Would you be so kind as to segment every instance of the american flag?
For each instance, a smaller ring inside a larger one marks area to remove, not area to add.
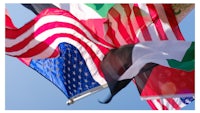
[[[184,40],[177,23],[176,18],[170,4],[124,4],[120,5],[116,5],[112,8],[110,10],[108,14],[108,24],[106,27],[107,31],[106,32],[106,36],[104,37],[109,37],[112,41],[111,43],[119,47],[126,44],[130,44],[147,41],[151,41],[172,40]]]
[[[147,41],[152,41],[173,40],[184,40],[184,38],[179,28],[178,23],[171,4],[119,4],[111,8],[108,14],[108,20],[106,28],[106,39],[110,39],[109,43],[118,47],[122,46],[123,45],[130,44]],[[152,108],[153,109],[180,109],[185,106],[184,102],[182,98],[161,98],[159,99],[148,99],[147,101]],[[188,103],[189,103],[194,100],[194,97],[188,97],[189,99]],[[154,70],[158,70],[161,73],[157,67],[155,67]],[[169,70],[172,74],[174,71],[169,69]],[[167,67],[162,67],[160,68],[164,69]]]
[[[150,105],[152,109],[157,110],[179,110],[189,104],[194,101],[195,98],[193,97],[181,97],[179,98],[167,98],[155,99],[147,100],[148,104]]]
[[[176,20],[175,16],[172,10],[170,5],[154,4],[118,4],[113,7],[110,11],[108,15],[108,20],[106,25],[105,23],[105,30],[106,36],[103,38],[99,38],[93,33],[87,27],[80,23],[80,21],[70,14],[64,11],[66,15],[63,15],[63,11],[55,11],[56,14],[51,13],[47,9],[45,13],[41,14],[32,21],[21,28],[17,30],[6,29],[6,54],[13,56],[20,57],[46,58],[58,57],[60,52],[58,47],[68,47],[65,45],[74,45],[73,41],[68,39],[64,38],[65,41],[61,38],[54,40],[59,42],[48,47],[49,43],[53,43],[53,41],[48,39],[62,36],[66,37],[71,36],[75,39],[80,39],[75,44],[76,46],[83,44],[88,46],[84,46],[83,48],[87,48],[89,48],[90,53],[87,49],[79,53],[86,53],[88,52],[87,56],[91,56],[89,61],[96,61],[93,65],[88,67],[89,69],[93,70],[93,68],[89,68],[94,66],[96,71],[92,71],[95,73],[99,72],[98,76],[101,78],[103,76],[101,72],[98,67],[99,63],[110,48],[117,47],[127,44],[136,43],[144,41],[174,40],[182,40],[184,39],[178,27],[178,23],[174,19]],[[52,28],[52,24],[62,27],[63,24],[59,24],[59,22],[54,22],[58,20],[70,26],[70,27],[66,29],[72,29],[66,32],[62,29]],[[49,16],[64,17],[65,19],[57,19],[50,21],[45,21],[41,19],[44,15]],[[148,101],[153,109],[160,109],[159,107],[155,108],[152,104],[157,105],[154,99]],[[43,37],[42,33],[46,32],[48,31],[49,36],[44,35],[47,39],[40,39]],[[40,42],[44,42],[47,44],[45,48],[41,48]],[[46,60],[41,61],[33,60],[35,62],[44,62],[51,62]],[[53,32],[50,31],[56,29],[57,29],[59,33]],[[38,52],[38,49],[43,49],[43,51]],[[59,44],[62,42],[68,42],[64,44]],[[25,47],[27,43],[31,45],[29,46]],[[172,105],[175,103],[170,103],[171,101],[168,103]],[[52,52],[47,52],[47,49],[49,50]],[[94,52],[93,56],[90,52]],[[87,61],[86,63],[87,66],[89,65]],[[104,82],[99,84],[105,84],[105,81]],[[168,18],[169,15],[173,17]],[[96,47],[95,51],[92,50]],[[62,62],[68,62],[67,60]],[[159,103],[161,106],[162,102]],[[35,69],[37,70],[37,65]],[[70,93],[75,93],[74,91]],[[168,109],[173,109],[169,107]],[[53,9],[50,10],[53,12]],[[66,17],[68,20],[66,21]],[[75,32],[73,31],[75,28]],[[73,71],[69,73],[73,73]],[[160,101],[159,99],[156,101]],[[169,98],[172,99],[176,98]]]
[[[68,98],[72,98],[76,95],[80,95],[84,92],[89,90],[93,88],[99,87],[106,84],[104,80],[98,74],[94,69],[88,68],[86,62],[93,62],[91,61],[86,61],[81,54],[82,51],[80,51],[74,46],[68,43],[63,42],[59,44],[60,56],[56,58],[49,58],[36,60],[32,60],[30,63],[30,67],[37,71],[38,72],[47,79],[49,80],[57,86]]]
[[[97,53],[96,56],[100,58],[101,59],[108,50],[108,49],[104,47],[109,47],[109,44],[101,40],[99,40],[97,36],[86,27],[82,24],[81,24],[79,20],[68,12],[63,10],[50,9],[45,11],[44,11],[33,20],[31,21],[21,28],[16,30],[6,28],[6,54],[11,56],[20,57],[27,58],[25,57],[40,58],[48,58],[55,57],[59,55],[59,51],[57,49],[58,44],[64,41],[59,41],[61,40],[58,35],[64,33],[65,37],[73,37],[77,38],[77,40],[81,40],[88,45],[88,46],[93,48],[93,51]],[[68,39],[70,38],[67,38],[64,40]],[[100,48],[102,49],[97,49]]]
[[[86,91],[93,88],[100,87],[106,85],[103,75],[100,69],[99,64],[102,59],[108,50],[108,48],[104,47],[107,44],[95,39],[97,36],[86,27],[79,22],[80,21],[68,12],[64,10],[52,8],[53,9],[48,9],[42,12],[35,18],[31,21],[19,29],[14,29],[6,28],[6,54],[12,56],[18,57],[33,58],[28,65],[50,81],[54,84],[69,98],[71,98]],[[8,15],[6,19],[9,19]],[[93,42],[99,43],[97,44]]]

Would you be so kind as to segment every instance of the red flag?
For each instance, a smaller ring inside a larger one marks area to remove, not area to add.
[[[138,42],[151,41],[173,40],[184,40],[184,38],[178,26],[175,15],[172,9],[171,4],[126,4],[128,5],[122,4],[124,5],[118,4],[120,5],[116,5],[109,11],[108,18],[108,26],[106,27],[107,31],[106,33],[106,37],[109,37],[112,41],[113,45],[115,45],[118,47],[122,46],[122,45],[138,43]],[[153,68],[154,72],[150,75],[153,76],[157,77],[159,72],[160,75],[164,72],[160,70],[166,70],[171,73],[170,77],[171,76],[176,72],[177,76],[181,76],[180,73],[177,73],[177,70],[171,69],[161,66],[157,66]],[[194,81],[193,77],[194,77],[194,72],[184,72],[189,78],[193,79],[193,81],[189,82],[192,84],[188,87],[194,91]],[[155,91],[154,88],[157,90],[157,88],[155,87],[150,89],[149,87],[148,91],[145,87],[142,91],[146,92],[145,94],[146,97],[151,97],[152,95],[148,92]],[[163,94],[159,93],[157,93],[157,97],[159,96],[163,96]],[[147,82],[151,83],[156,81],[157,80],[153,80]],[[186,78],[181,80],[185,81],[183,82],[188,82]],[[170,92],[165,92],[166,95]],[[170,81],[173,79],[167,79]],[[119,92],[119,86],[117,89]],[[142,98],[144,95],[141,95]],[[156,70],[157,73],[155,73]],[[184,71],[179,71],[182,72]],[[180,83],[175,83],[178,84]],[[117,91],[112,91],[115,92]]]
[[[180,70],[168,68],[167,67],[163,69],[161,66],[157,66],[156,69],[153,69],[148,78],[139,78],[144,80],[141,81],[147,81],[145,82],[147,83],[142,85],[138,83],[138,89],[142,89],[141,93],[141,97],[144,98],[159,98],[159,96],[161,96],[160,98],[163,98],[162,95],[170,96],[175,97],[184,96],[184,94],[186,94],[194,92],[194,71],[188,72]],[[138,78],[135,78],[136,82]],[[173,70],[173,73],[170,71]],[[137,77],[141,77],[140,75]],[[143,88],[140,86],[144,86]],[[158,82],[155,82],[156,81]]]

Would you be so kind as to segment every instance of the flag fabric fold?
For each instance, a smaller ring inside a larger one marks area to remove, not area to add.
[[[89,62],[94,62],[92,61],[86,61],[92,59],[83,57],[82,53],[87,51],[77,49],[77,47],[68,43],[61,43],[59,44],[60,56],[57,58],[49,58],[36,60],[32,60],[30,63],[30,67],[37,71],[39,73],[54,84],[56,86],[64,93],[66,97],[70,98],[74,97],[74,96],[89,90],[93,88],[101,86],[105,84],[106,84],[105,80],[99,75],[97,70],[95,70],[94,64],[86,64]],[[81,47],[82,49],[85,47]],[[92,67],[92,69],[90,68],[88,67]]]
[[[50,81],[64,93],[67,98],[71,98],[79,94],[89,90],[93,88],[100,87],[106,84],[106,82],[103,77],[103,73],[101,71],[99,66],[101,61],[106,53],[108,52],[108,48],[104,47],[105,46],[100,40],[98,45],[92,41],[96,35],[85,26],[76,18],[67,11],[55,8],[49,8],[44,10],[34,19],[19,29],[11,30],[13,29],[6,28],[6,51],[8,55],[12,55],[10,53],[18,55],[14,57],[22,57],[32,58],[27,65],[34,69],[43,76]],[[20,55],[19,55],[19,51],[26,52]],[[39,53],[33,53],[38,51]],[[33,57],[36,55],[38,57]]]
[[[73,35],[84,41],[86,43],[90,44],[90,46],[94,48],[92,49],[97,49],[97,45],[101,46],[101,50],[100,50],[99,54],[105,53],[108,51],[107,47],[111,47],[105,41],[98,39],[98,36],[97,36],[85,26],[75,17],[68,12],[60,9],[49,9],[44,11],[40,14],[34,19],[21,28],[19,29],[14,30],[6,28],[6,54],[11,56],[20,57],[27,58],[25,57],[40,58],[48,58],[55,57],[59,55],[59,51],[57,50],[57,46],[60,42],[57,37],[56,34],[61,33],[59,34]],[[45,35],[46,39],[41,37],[44,37]],[[97,56],[101,57],[101,54]],[[40,51],[37,50],[39,49]]]
[[[175,15],[174,11],[171,4],[119,4],[112,7],[108,13],[108,23],[106,27],[104,28],[107,30],[105,39],[106,38],[110,39],[112,44],[117,46],[118,47],[122,46],[122,45],[139,43],[140,42],[144,42],[148,41],[157,42],[165,40],[175,41],[178,40],[184,40],[184,37],[182,35],[178,25],[178,22],[180,22],[180,18]],[[157,73],[151,73],[156,77],[159,72],[161,74],[163,74],[163,72],[158,70],[162,69],[164,70],[166,69],[172,76],[172,73],[176,73],[180,76],[181,75],[175,71],[177,70],[167,68],[164,66],[156,66],[152,69],[157,70],[158,73]],[[187,75],[191,76],[192,80],[191,83],[194,90],[194,79],[192,78],[194,75],[194,71],[190,73],[191,72],[179,71],[184,73]],[[147,89],[149,90],[143,89],[147,92],[151,89]],[[157,97],[162,97],[162,95],[157,95]],[[147,95],[150,97],[153,95],[149,94]],[[178,17],[179,21],[177,22],[176,20]],[[148,82],[152,83],[155,81],[150,81]],[[148,101],[151,101],[150,98],[148,98]],[[188,81],[185,78],[184,81]],[[141,96],[143,98],[144,98],[142,94]],[[145,99],[148,96],[146,95]],[[187,65],[187,67],[191,67],[189,66]],[[193,66],[190,66],[193,68],[194,64]]]
[[[188,71],[192,71],[194,70],[194,42],[178,41],[161,41],[159,42],[142,42],[134,45],[134,47],[132,46],[127,46],[111,51],[110,52],[103,60],[101,64],[101,67],[104,73],[106,81],[108,82],[108,85],[111,91],[111,98],[119,91],[123,88],[135,77],[140,73],[142,73],[141,77],[142,77],[146,78],[146,82],[152,80],[147,77],[148,76],[145,77],[144,73],[152,73],[147,71],[151,71],[152,67],[156,66],[155,64],[161,65],[166,67],[175,68],[179,70],[183,70],[183,68],[180,69],[181,65],[184,65],[185,67],[189,67],[192,69],[190,70],[185,70]],[[194,94],[194,75],[194,71],[190,75],[186,75],[181,78],[183,79],[187,77],[189,82],[184,83],[185,85],[186,86],[182,86],[177,83],[173,80],[168,79],[170,78],[174,78],[172,76],[164,80],[169,80],[164,84],[163,85],[161,79],[156,79],[158,80],[158,84],[153,87],[152,87],[148,89],[154,88],[154,91],[157,92],[161,92],[156,90],[162,90],[160,91],[162,92],[157,94],[158,95],[162,95],[162,97],[168,96],[169,97],[176,97],[177,95]],[[138,78],[138,76],[136,80],[135,78],[136,84],[140,90],[144,90],[139,88],[145,87],[143,83],[144,83],[144,79]],[[168,59],[176,61],[181,63],[177,67],[173,67],[168,63]],[[189,65],[185,65],[184,56],[191,56],[190,60],[188,60],[185,62]],[[150,90],[146,90],[147,94],[149,94]],[[159,75],[161,76],[156,76],[158,77],[167,76],[165,75]],[[108,104],[109,101],[104,102]],[[153,65],[152,66],[149,64],[153,63]],[[144,95],[148,97],[149,95],[148,96],[144,94]],[[143,80],[143,82],[141,81],[139,80]],[[155,95],[151,95],[152,96],[155,96]],[[169,89],[172,88],[174,89]],[[107,99],[110,100],[112,99]]]
[[[155,63],[164,66],[174,68],[181,70],[190,71],[194,70],[194,42],[178,41],[163,41],[159,42],[145,42],[139,43],[135,45],[132,51],[132,65],[126,71],[119,79],[120,80],[126,79],[128,78],[132,78],[137,75],[140,70],[145,64],[150,63]],[[181,64],[176,64],[170,63],[174,61],[174,62],[178,62]],[[190,57],[189,60],[183,60],[187,57]],[[184,66],[185,66],[185,68],[181,68]],[[184,65],[187,64],[189,65]],[[134,69],[134,73],[133,71]]]
[[[157,70],[153,69],[149,70],[145,72],[140,73],[136,76],[134,77],[135,83],[142,98],[143,99],[147,100],[154,99],[166,98],[173,97],[175,98],[188,96],[193,96],[195,91],[194,86],[194,71],[186,71],[174,69],[167,67],[164,69],[159,65],[155,67],[157,68]],[[171,70],[173,70],[173,73],[171,73]],[[154,81],[158,81],[159,82],[154,82]],[[161,70],[162,72],[161,74],[160,72]]]
[[[171,4],[117,4],[110,9],[108,13],[108,24],[105,25],[106,33],[105,38],[110,38],[108,39],[112,40],[112,44],[117,46],[118,47],[128,44],[134,44],[139,42],[150,41],[171,40],[182,40],[184,39],[181,33],[177,22],[171,20],[175,20],[176,18],[171,7]]]
[[[30,4],[22,4],[27,8],[34,12],[37,16],[37,17],[20,29],[13,30],[6,27],[6,54],[11,56],[20,57],[27,57],[22,59],[26,64],[37,71],[53,83],[69,98],[74,96],[82,91],[86,91],[94,87],[100,86],[106,83],[103,77],[109,81],[108,84],[110,89],[117,88],[117,89],[111,91],[111,97],[128,84],[133,79],[123,79],[122,73],[124,73],[132,64],[131,60],[126,61],[125,66],[123,62],[115,61],[119,64],[109,66],[109,68],[119,69],[119,72],[107,72],[110,73],[115,73],[111,77],[105,76],[100,68],[100,62],[107,57],[110,53],[107,52],[113,48],[124,48],[124,45],[130,44],[129,49],[125,50],[130,52],[126,55],[133,53],[130,50],[133,46],[135,44],[148,41],[158,43],[163,40],[169,40],[173,41],[180,40],[185,40],[181,33],[171,4]],[[184,105],[179,102],[181,101],[168,101],[169,100],[180,100],[180,98],[164,98],[162,94],[157,92],[159,90],[153,90],[154,86],[149,88],[155,79],[150,80],[150,78],[155,77],[159,74],[163,74],[164,73],[158,70],[167,70],[171,77],[172,73],[176,73],[177,76],[180,76],[182,72],[185,75],[191,76],[190,81],[191,85],[190,89],[194,87],[194,71],[190,72],[169,68],[153,63],[147,63],[134,78],[134,81],[142,98],[148,98],[147,103],[154,109],[173,109],[176,107],[170,107],[166,105],[165,107],[158,107],[161,105],[167,100],[171,105],[180,104],[180,106],[175,108],[180,110]],[[67,75],[66,71],[72,75],[76,73],[70,69],[73,69],[77,71],[78,68],[82,70],[80,66],[75,69],[76,66],[67,64],[71,61],[65,59],[64,56],[67,57],[79,54],[83,58],[79,57],[79,62],[85,61],[86,66],[84,69],[86,73],[91,72],[88,76],[93,76],[88,78],[84,73],[76,78],[72,78],[72,76]],[[192,70],[194,61],[187,57],[185,57],[183,61],[190,61],[191,66],[185,65],[183,66],[180,61],[168,60],[171,67],[179,65],[180,68],[185,70],[185,66],[190,67],[186,70]],[[56,16],[57,18],[51,21],[47,18],[41,21],[41,18],[47,16]],[[36,36],[43,37],[42,33],[49,34],[49,37],[45,35],[46,41],[35,38]],[[43,51],[47,50],[52,52],[42,52],[37,50],[42,46],[39,45],[46,45],[43,49]],[[89,79],[89,83],[85,82],[77,87],[83,79],[84,77]],[[58,41],[56,40],[62,39],[64,40],[58,42],[55,46],[49,46],[50,43]],[[45,33],[48,31],[54,31],[57,27],[60,28],[53,33]],[[136,79],[138,76],[143,78],[148,74],[147,79]],[[153,96],[162,97],[158,99],[149,98]],[[63,10],[59,10],[58,8],[69,10],[69,13]],[[31,47],[29,46],[25,47],[25,45],[35,44]],[[51,65],[47,68],[43,69],[47,64]],[[122,82],[118,81],[118,77],[122,78]],[[46,58],[48,59],[37,60],[37,58]],[[66,67],[64,63],[62,67],[61,65],[64,61],[68,67]],[[188,97],[193,102],[194,97]],[[32,30],[32,26],[36,26],[36,29]],[[69,19],[64,18],[60,20],[62,16],[69,18]],[[63,51],[71,49],[68,53]],[[57,9],[48,9],[50,7],[53,7]],[[94,62],[94,65],[90,66],[91,62]],[[87,12],[92,12],[92,16]],[[65,27],[67,27],[67,30],[63,31]],[[70,80],[66,81],[67,76]],[[78,52],[74,53],[72,52],[77,50]],[[162,81],[167,79],[158,79]],[[99,79],[101,82],[98,81],[95,77]],[[80,45],[85,45],[82,47],[78,46]],[[151,90],[151,94],[147,92]],[[34,39],[34,42],[29,41]],[[183,81],[186,81],[183,76]],[[86,58],[85,56],[92,56]],[[44,22],[43,24],[37,24]],[[56,41],[52,41],[53,38]],[[37,42],[43,42],[40,44]],[[113,54],[114,57],[117,54]],[[28,58],[34,58],[34,60]],[[117,56],[116,59],[120,59]],[[118,51],[117,49],[113,50]]]
[[[194,97],[182,97],[176,98],[176,97],[174,98],[165,98],[157,99],[147,100],[148,104],[152,107],[153,110],[179,110],[189,104],[194,101]]]

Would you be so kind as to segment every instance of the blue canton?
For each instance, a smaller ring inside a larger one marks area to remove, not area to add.
[[[192,102],[193,100],[194,102],[194,97],[182,97],[180,98],[181,100],[184,104],[188,104]]]
[[[85,61],[77,48],[70,44],[65,43],[61,43],[60,45],[59,43],[60,55],[60,56],[56,58],[49,58],[36,60],[32,60],[30,64],[30,67],[37,71],[39,73],[51,82],[61,90],[66,96],[66,97],[70,98],[74,96],[90,89],[93,88],[100,86],[92,77],[92,76],[86,65]]]

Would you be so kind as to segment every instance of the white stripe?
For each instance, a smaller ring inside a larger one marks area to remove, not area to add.
[[[135,16],[133,9],[133,4],[129,4],[129,6],[131,9],[132,10],[130,15],[131,23],[132,26],[135,33],[137,37],[140,42],[144,42],[145,41],[142,33],[141,34],[141,29],[140,29],[136,19]]]
[[[34,29],[33,30],[34,27],[29,28],[31,29],[26,30],[26,32],[25,32],[18,37],[14,39],[12,39],[8,37],[5,38],[5,46],[8,48],[13,46],[23,41],[24,40],[26,39],[24,38],[30,36]]]
[[[155,99],[151,100],[152,102],[158,110],[162,110],[163,109],[161,104]]]
[[[73,40],[73,39],[63,37],[59,37],[61,38],[57,39],[54,41],[55,45],[57,45],[63,42],[66,42],[70,44],[75,45],[77,49],[78,49],[81,54],[83,58],[84,59],[85,59],[86,64],[94,80],[96,81],[101,85],[105,85],[106,83],[105,79],[101,77],[97,69],[99,67],[95,67],[97,66],[95,65],[93,60],[92,59],[92,58],[85,48],[79,43],[78,42]],[[101,57],[103,57],[102,55]]]
[[[123,5],[117,5],[113,7],[120,15],[121,16],[120,20],[123,25],[125,28],[124,30],[126,30],[129,36],[129,38],[133,40],[135,38],[133,37],[132,37],[131,33],[132,35],[128,21],[128,15],[126,15],[126,11],[125,10],[122,6]],[[127,36],[126,38],[128,38]]]
[[[53,22],[60,22],[69,23],[76,26],[82,30],[87,36],[88,38],[97,44],[101,45],[105,47],[108,47],[98,41],[92,37],[90,33],[86,30],[84,26],[83,26],[77,21],[71,18],[65,16],[59,15],[47,15],[49,16],[45,16],[41,18],[36,22],[34,26],[33,26],[24,33],[20,35],[20,36],[15,39],[8,39],[9,37],[6,38],[6,47],[11,47],[16,44],[24,40],[24,37],[27,37],[31,35],[31,33],[32,33],[45,24]]]
[[[116,45],[113,44],[113,40],[112,42],[111,37],[106,34],[108,31],[108,24],[104,24],[104,28],[105,32],[104,33],[105,37],[103,38],[101,39],[103,39],[108,43],[114,46]]]
[[[158,4],[157,4],[155,5],[154,5],[156,9],[156,10],[158,13],[159,18],[161,22],[162,27],[165,32],[166,36],[167,36],[168,40],[177,40],[175,35],[171,28],[166,16],[166,14],[162,5]],[[155,25],[152,21],[152,20],[148,21],[145,21],[145,23],[149,32],[151,36],[152,41],[160,41],[160,36],[159,38],[158,32]],[[146,14],[147,13],[150,17],[149,11],[146,5],[140,4],[138,4],[141,10],[144,10]],[[142,33],[141,31],[137,33],[137,35],[140,41],[141,40],[142,42]]]
[[[158,36],[157,30],[154,23],[153,22],[151,17],[150,14],[149,10],[146,4],[138,4],[138,6],[140,9],[142,16],[145,17],[144,20],[145,18],[144,22],[146,26],[152,40],[153,41],[160,41],[159,34]]]
[[[174,101],[178,104],[180,108],[182,108],[187,105],[183,103],[180,98],[173,98]]]
[[[149,31],[151,35],[152,41],[161,41],[161,38],[158,33],[155,23],[152,21],[152,22],[148,27]],[[156,7],[156,5],[162,6],[160,5],[162,4],[157,4],[153,6]],[[160,21],[162,23],[163,23],[161,19]],[[149,11],[149,10],[148,9],[148,11]],[[157,11],[157,10],[156,9],[156,11]],[[159,19],[159,18],[158,17],[158,19]],[[152,20],[152,19],[151,18],[151,20]],[[163,28],[163,27],[162,26],[162,28]],[[165,32],[165,31],[164,30],[164,32]]]
[[[166,106],[169,110],[173,110],[176,109],[172,106],[173,105],[166,100],[167,99],[162,98],[160,99],[152,99],[148,101],[152,101],[152,102],[155,106],[157,109],[162,110],[163,110],[162,105],[162,104]],[[180,108],[182,108],[186,106],[187,105],[183,103],[180,99],[181,98],[171,98],[169,99],[173,99],[177,104]],[[160,103],[156,100],[160,100],[161,103]]]
[[[18,55],[20,55],[24,53],[30,49],[35,47],[38,44],[42,42],[48,38],[48,37],[53,35],[55,34],[64,33],[68,33],[73,35],[80,39],[84,42],[90,47],[92,47],[92,49],[99,58],[100,59],[102,59],[104,55],[98,48],[95,44],[88,40],[88,39],[77,32],[75,30],[67,28],[55,28],[53,29],[47,30],[43,32],[34,38],[34,40],[31,40],[30,43],[27,44],[24,48],[19,50],[20,51],[10,52],[5,52],[8,54],[13,56]],[[41,53],[37,55],[32,57],[33,58],[45,58],[50,56],[54,51],[58,45],[58,43],[56,46],[56,43],[52,43],[48,48],[49,49],[47,49]]]
[[[137,37],[140,42],[145,42],[144,35],[143,37],[142,31],[139,26],[135,17],[136,17],[134,11],[133,12],[133,7],[136,7],[132,5],[134,4],[130,4],[131,9],[132,11],[131,12],[131,16],[130,17],[132,21],[131,22],[135,33]],[[140,10],[141,12],[141,9]]]
[[[160,20],[161,18],[161,22],[164,32],[165,30],[165,34],[167,35],[168,40],[177,40],[177,39],[174,33],[171,28],[169,23],[170,23],[167,18],[165,11],[162,5],[154,5],[158,14],[159,18]]]
[[[175,110],[175,108],[169,103],[167,99],[161,99],[162,104],[166,106],[169,110]]]
[[[147,27],[149,32],[151,36],[152,41],[161,41],[157,31],[156,27],[154,23],[153,23]]]
[[[141,42],[145,42],[146,41],[143,36],[141,29],[138,29],[136,35],[140,43]]]
[[[115,34],[113,37],[118,41],[120,45],[122,45],[127,44],[123,37],[122,37],[118,28],[118,22],[116,22],[112,16],[113,15],[108,14],[108,18],[110,23],[111,21],[111,25],[110,25],[113,30],[114,30]]]
[[[160,38],[162,37],[159,37],[158,32],[154,23],[152,20],[151,16],[150,15],[149,9],[148,9],[147,5],[139,4],[140,9],[146,13],[145,15],[144,13],[144,17],[148,17],[147,22],[146,20],[144,21],[146,26],[147,26],[147,30],[149,31],[151,39],[153,40],[151,41],[160,41]],[[142,11],[141,13],[143,14]]]

